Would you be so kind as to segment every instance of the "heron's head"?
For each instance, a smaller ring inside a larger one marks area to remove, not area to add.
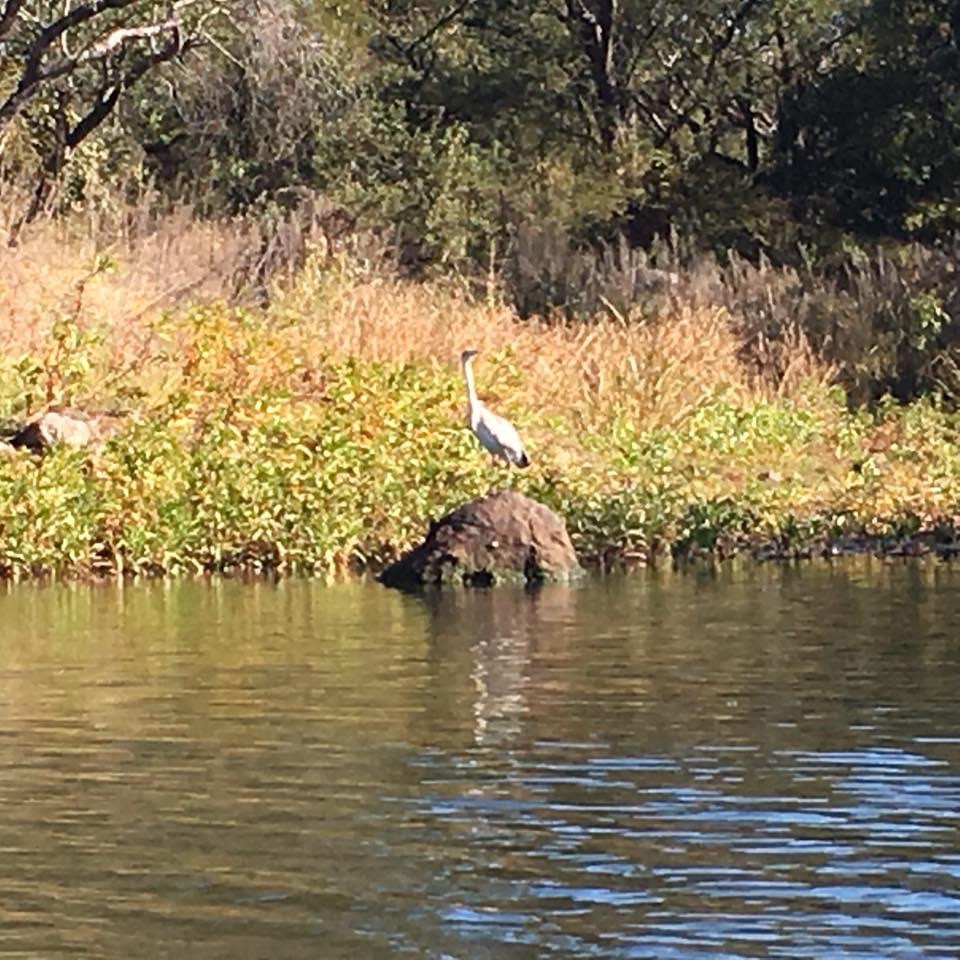
[[[474,349],[467,349],[462,352],[461,357],[461,362],[465,364],[474,358],[478,353],[478,351]]]

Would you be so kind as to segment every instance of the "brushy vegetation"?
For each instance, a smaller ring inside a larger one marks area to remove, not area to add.
[[[735,316],[718,305],[673,306],[655,318],[615,310],[586,323],[521,319],[494,295],[480,302],[452,284],[403,281],[355,257],[329,257],[321,250],[271,286],[269,308],[232,305],[219,298],[202,305],[156,308],[170,284],[191,283],[204,273],[164,278],[162,250],[153,249],[155,289],[131,267],[133,245],[113,262],[103,258],[84,272],[67,268],[66,247],[50,271],[16,292],[11,259],[0,298],[6,342],[0,369],[0,416],[11,421],[51,403],[125,410],[122,429],[95,449],[0,456],[0,572],[8,576],[149,574],[238,569],[327,572],[376,567],[419,538],[429,519],[467,498],[507,482],[561,512],[583,557],[608,562],[720,551],[752,537],[791,549],[828,536],[865,532],[897,536],[925,529],[951,532],[960,503],[960,466],[955,417],[932,400],[851,410],[833,375],[801,338],[768,355],[749,350]],[[494,467],[464,427],[464,397],[456,357],[468,343],[483,351],[477,370],[481,394],[516,423],[529,446],[535,466],[521,474]]]

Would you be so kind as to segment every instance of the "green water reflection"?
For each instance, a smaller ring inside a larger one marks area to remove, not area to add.
[[[0,957],[533,957],[864,956],[950,956],[960,949],[960,705],[960,574],[947,565],[888,565],[866,561],[832,566],[745,568],[591,581],[579,587],[405,596],[370,585],[198,583],[7,588],[0,601]]]

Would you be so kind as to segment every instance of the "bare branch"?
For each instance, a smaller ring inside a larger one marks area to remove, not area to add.
[[[47,71],[40,71],[43,58],[51,47],[56,44],[64,33],[71,28],[88,21],[109,10],[121,9],[131,5],[138,0],[89,0],[89,2],[78,5],[42,29],[33,41],[26,55],[18,84],[0,106],[0,137],[8,123],[33,95],[43,81],[53,79],[66,73],[75,68],[76,64],[65,60],[61,68]],[[10,9],[15,5],[14,14],[23,6],[21,0],[8,0],[3,17],[4,23]]]
[[[69,29],[94,18],[110,10],[122,9],[136,3],[138,0],[91,0],[70,10],[60,18],[44,28],[36,38],[27,55],[20,86],[25,84],[35,85],[43,58],[52,45]]]
[[[617,127],[622,119],[620,112],[624,103],[622,87],[614,64],[614,50],[621,20],[619,0],[601,0],[596,11],[588,8],[582,0],[567,0],[567,13],[564,21],[574,29],[582,50],[588,61],[599,105],[596,117],[601,141],[608,150],[614,142]]]
[[[170,35],[175,48],[170,54],[170,43],[164,44],[159,50],[162,54],[155,62],[169,61],[187,42],[180,38],[182,13],[200,0],[178,0],[169,7],[167,18],[158,22],[128,25],[132,17],[125,18],[128,23],[116,27],[104,37],[92,37],[86,46],[72,55],[65,55],[54,61],[45,63],[48,53],[57,46],[67,52],[66,38],[67,32],[109,12],[129,10],[143,0],[89,0],[65,11],[63,15],[41,29],[27,50],[18,84],[0,105],[0,138],[11,120],[36,93],[42,85],[71,73],[81,65],[110,58],[126,47],[141,41],[152,41],[160,37]],[[0,38],[8,30],[24,0],[8,0],[0,18]],[[200,19],[199,31],[208,18],[227,6],[226,1],[210,3],[210,8]],[[190,38],[189,45],[196,46],[196,38]]]
[[[65,143],[68,148],[74,148],[81,142],[109,115],[123,91],[131,88],[155,65],[170,60],[183,50],[179,30],[175,34],[164,48],[139,59],[111,84],[101,89],[97,101],[87,114],[65,135]]]
[[[140,27],[121,28],[113,31],[106,39],[73,58],[73,65],[77,65],[91,60],[104,58],[126,43],[137,40],[147,39],[172,30],[178,30],[180,23],[178,19],[171,19],[162,22]]]
[[[727,28],[722,34],[715,37],[713,43],[713,48],[705,73],[706,81],[710,82],[721,55],[730,45],[738,32],[753,11],[764,0],[743,0],[735,14],[728,21]]]
[[[177,12],[194,1],[186,0],[173,8],[174,18],[140,26],[118,26],[100,40],[90,44],[81,53],[44,71],[35,84],[40,84],[49,79],[51,74],[64,75],[85,64],[92,65],[100,74],[100,81],[83,115],[71,128],[67,126],[67,113],[62,103],[54,115],[58,130],[41,165],[32,198],[27,208],[13,225],[8,237],[8,245],[15,245],[21,228],[41,214],[53,195],[62,172],[66,166],[74,149],[96,130],[113,111],[121,95],[135,85],[156,65],[171,60],[188,49],[200,44],[202,38],[197,34],[186,35],[182,32]],[[139,41],[150,41],[149,50],[139,46],[140,55],[132,59],[125,51],[136,50]],[[161,47],[152,42],[161,36],[167,38]],[[56,97],[62,97],[63,89],[54,88]]]
[[[172,15],[162,22],[138,26],[114,28],[101,42],[91,41],[87,47],[75,55],[49,67],[40,74],[40,80],[51,79],[73,69],[80,64],[108,56],[127,43],[143,39],[150,39],[182,25],[181,14],[187,8],[194,5],[199,0],[178,0],[172,7]],[[202,19],[203,22],[222,5],[216,2]],[[125,5],[137,0],[119,0]]]
[[[462,0],[462,2],[457,3],[445,14],[440,17],[436,22],[417,38],[407,45],[407,52],[412,53],[417,47],[421,46],[427,42],[435,35],[451,23],[469,6],[470,0]]]

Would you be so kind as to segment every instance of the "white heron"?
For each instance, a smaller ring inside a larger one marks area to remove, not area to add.
[[[468,349],[461,354],[461,362],[467,390],[469,418],[470,428],[481,444],[492,456],[501,458],[508,464],[522,468],[527,467],[530,462],[517,431],[510,422],[489,410],[478,398],[473,375],[472,360],[477,354],[476,350]]]

